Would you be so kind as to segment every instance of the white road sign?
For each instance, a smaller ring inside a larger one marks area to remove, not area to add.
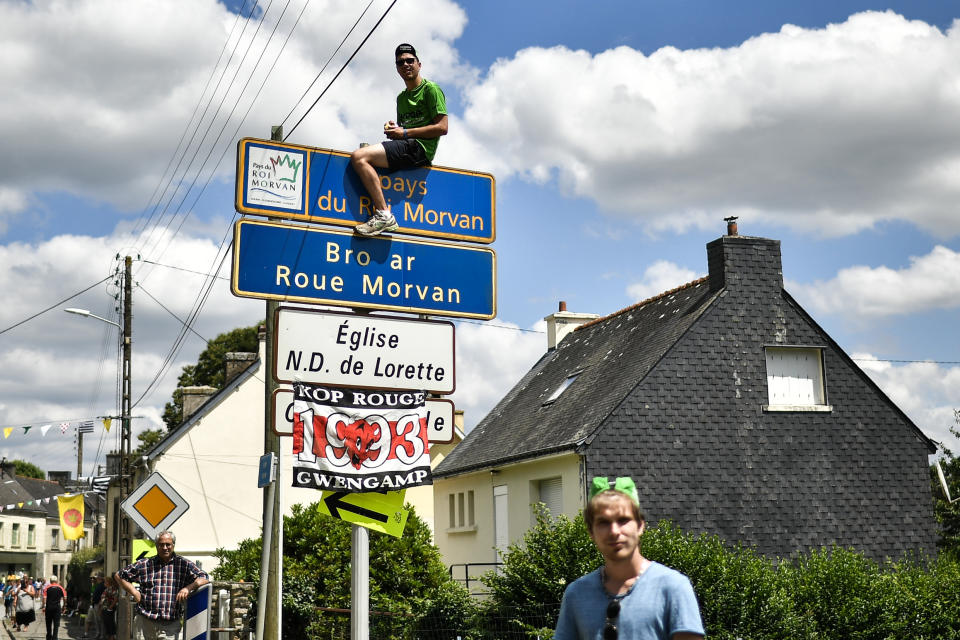
[[[427,398],[425,403],[428,413],[428,436],[429,442],[439,444],[452,442],[454,438],[454,422],[455,406],[451,400],[432,398]],[[274,392],[273,399],[274,432],[279,435],[293,435],[293,405],[294,397],[292,387],[286,385]]]
[[[317,384],[385,389],[422,390],[438,394],[451,394],[455,387],[454,325],[450,322],[328,312],[291,308],[282,308],[277,311],[274,350],[274,377],[279,382]]]

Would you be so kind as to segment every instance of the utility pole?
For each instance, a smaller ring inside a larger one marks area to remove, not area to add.
[[[130,460],[131,448],[131,362],[132,340],[132,259],[128,254],[124,260],[123,311],[122,342],[122,386],[121,409],[121,498],[121,502],[130,494],[132,481],[131,474],[132,461]],[[118,548],[118,567],[122,568],[129,562],[131,545],[129,519],[124,514],[118,512],[120,537]]]
[[[258,618],[262,616],[263,622],[263,637],[256,640],[280,640],[282,548],[281,542],[283,518],[281,505],[279,486],[272,491],[264,491],[263,506],[263,524],[270,523],[271,531],[263,531],[264,546],[269,543],[269,565],[266,577],[261,575],[260,590],[267,589],[266,610],[257,612]],[[264,383],[265,392],[264,403],[264,454],[274,453],[280,461],[280,437],[275,434],[272,427],[273,417],[271,409],[273,392],[278,386],[273,377],[273,363],[275,356],[273,349],[273,337],[275,333],[275,318],[279,303],[273,300],[266,300]],[[274,126],[271,130],[271,140],[283,141],[282,126]],[[282,464],[278,464],[275,483],[280,484]]]

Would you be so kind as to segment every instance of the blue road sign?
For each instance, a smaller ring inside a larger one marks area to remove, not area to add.
[[[496,316],[496,258],[493,249],[383,236],[368,238],[341,231],[289,224],[262,222],[247,219],[236,222],[231,289],[236,296],[400,311],[435,315],[489,319]]]
[[[212,585],[208,583],[189,595],[186,602],[185,623],[184,636],[185,640],[210,640],[210,611],[212,591]]]
[[[262,455],[259,459],[258,482],[258,488],[262,488],[267,486],[275,480],[275,463],[276,457],[274,453],[269,453]]]
[[[366,220],[372,211],[369,195],[350,165],[349,154],[344,152],[248,138],[239,141],[235,207],[241,213],[283,218],[305,222],[317,222],[351,227]],[[495,182],[491,174],[435,166],[381,174],[381,188],[400,226],[396,233],[490,244],[495,238]]]

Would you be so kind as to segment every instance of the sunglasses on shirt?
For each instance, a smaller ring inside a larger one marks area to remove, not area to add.
[[[618,640],[618,628],[615,623],[620,611],[620,599],[614,599],[609,602],[606,611],[606,622],[603,631],[603,636],[604,640]]]

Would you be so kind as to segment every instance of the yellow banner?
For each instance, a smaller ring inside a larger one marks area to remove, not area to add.
[[[83,523],[84,519],[84,503],[82,494],[68,496],[57,496],[61,526],[64,539],[69,540],[76,540],[84,537]]]

